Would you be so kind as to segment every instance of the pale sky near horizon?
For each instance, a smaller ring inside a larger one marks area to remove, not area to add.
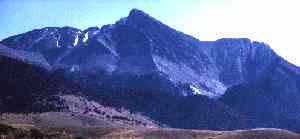
[[[238,38],[247,38],[268,43],[277,53],[296,65],[300,66],[300,56],[299,52],[300,42],[298,38],[300,30],[300,0],[150,0],[79,0],[0,0],[1,11],[0,14],[0,40],[9,36],[29,31],[33,29],[51,26],[72,26],[81,29],[85,29],[91,26],[100,26],[113,23],[119,19],[128,15],[129,11],[133,8],[137,8],[142,10],[166,24],[176,29],[191,35],[201,40],[215,40],[219,38],[227,38],[231,37]]]

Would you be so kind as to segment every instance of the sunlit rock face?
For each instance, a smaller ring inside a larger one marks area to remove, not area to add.
[[[96,27],[92,27],[82,31],[71,27],[49,27],[31,31],[5,39],[1,42],[13,49],[39,53],[43,56],[50,65],[53,70],[65,70],[74,74],[78,73],[92,75],[100,72],[105,74],[116,75],[124,74],[140,76],[150,74],[157,74],[168,80],[172,81],[174,85],[183,84],[190,84],[195,89],[212,98],[218,97],[223,94],[228,87],[245,82],[255,80],[261,76],[261,75],[274,60],[280,58],[266,43],[254,42],[245,38],[225,38],[210,42],[198,40],[190,36],[171,28],[143,12],[134,8],[128,16],[121,19],[114,24],[106,25],[101,28]]]

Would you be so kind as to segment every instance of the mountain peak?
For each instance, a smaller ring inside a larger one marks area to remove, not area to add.
[[[157,20],[148,14],[141,10],[137,9],[136,10],[135,8],[130,11],[128,16],[120,19],[120,20],[116,22],[120,24],[125,24],[129,25],[128,24],[132,25],[143,26],[151,24],[156,24],[154,23],[158,24],[156,23],[163,24],[161,23]]]
[[[129,14],[129,17],[136,16],[149,16],[149,15],[141,10],[135,8],[131,10]]]

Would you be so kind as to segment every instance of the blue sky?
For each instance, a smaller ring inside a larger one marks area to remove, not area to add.
[[[117,20],[128,15],[129,11],[133,8],[137,8],[142,10],[166,24],[176,29],[184,32],[202,40],[213,40],[225,37],[246,37],[254,40],[263,41],[267,43],[278,53],[293,63],[300,66],[300,56],[298,53],[300,49],[300,43],[298,40],[300,29],[300,21],[298,13],[300,13],[300,4],[299,0],[0,0],[1,11],[0,14],[1,19],[0,26],[0,40],[6,37],[16,34],[25,32],[37,28],[52,26],[72,26],[81,29],[85,29],[91,26],[100,26],[113,23]]]
[[[140,9],[171,26],[175,28],[180,28],[176,21],[186,11],[194,4],[199,4],[200,0],[192,0],[187,3],[183,1],[173,2],[170,0],[109,0],[88,0],[84,1],[80,0],[0,0],[1,7],[5,7],[0,14],[3,20],[0,22],[1,28],[0,39],[2,39],[13,34],[20,33],[31,30],[35,28],[41,28],[47,26],[71,26],[83,29],[93,26],[100,26],[113,23],[122,17],[126,17],[132,8],[136,8]]]

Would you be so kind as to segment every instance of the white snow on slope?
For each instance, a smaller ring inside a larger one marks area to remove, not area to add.
[[[76,46],[78,44],[78,40],[79,40],[78,34],[76,34],[76,35],[73,46]]]
[[[88,39],[88,32],[86,32],[83,39],[83,42],[86,42]]]
[[[79,65],[72,65],[71,70],[70,68],[70,72],[75,72],[79,71]]]
[[[213,98],[217,96],[217,95],[203,90],[199,91],[201,90],[196,87],[192,85],[190,85],[190,87],[193,91],[193,93],[192,91],[193,95],[202,95],[207,96],[211,98]]]
[[[56,40],[56,45],[59,49],[61,46],[59,44],[59,42],[60,41]]]
[[[92,35],[95,35],[99,33],[100,31],[101,30],[97,30],[93,32]]]
[[[190,87],[193,91],[193,94],[197,95],[200,94],[198,95],[203,95],[203,93],[197,88],[192,85],[190,85]]]

